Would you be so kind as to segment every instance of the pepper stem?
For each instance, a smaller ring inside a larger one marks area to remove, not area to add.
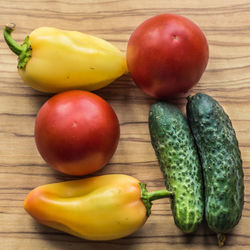
[[[154,200],[165,198],[168,198],[172,196],[173,194],[173,193],[167,190],[159,190],[151,192],[148,192],[146,186],[147,185],[143,183],[139,183],[139,184],[141,191],[141,198],[146,208],[147,212],[147,216],[150,216],[151,212],[152,202]]]
[[[17,55],[18,55],[18,63],[17,67],[20,68],[24,68],[26,64],[31,56],[31,47],[28,35],[27,38],[26,36],[24,43],[21,45],[20,45],[12,38],[11,33],[15,30],[15,26],[17,26],[14,23],[6,24],[3,32],[5,40],[10,49]]]

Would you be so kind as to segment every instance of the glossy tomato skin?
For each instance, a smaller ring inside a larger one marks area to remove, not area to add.
[[[50,166],[63,173],[76,176],[90,174],[100,169],[106,165],[113,155],[116,150],[118,144],[120,132],[119,123],[118,119],[114,111],[108,103],[100,97],[90,92],[78,90],[73,90],[60,93],[52,97],[43,105],[38,113],[35,124],[35,139],[38,150],[43,158]]]
[[[208,44],[205,36],[198,26],[188,19],[182,16],[171,14],[161,14],[148,19],[144,22],[132,33],[127,46],[127,62],[130,73],[135,83],[147,94],[156,98],[168,98],[187,91],[195,85],[200,79],[207,65],[209,54]]]

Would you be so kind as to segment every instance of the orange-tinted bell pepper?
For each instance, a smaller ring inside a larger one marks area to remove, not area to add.
[[[43,224],[79,237],[90,240],[109,240],[116,239],[127,236],[142,227],[150,214],[151,205],[152,200],[168,197],[172,194],[166,190],[155,191],[150,193],[147,192],[146,185],[141,183],[136,179],[127,175],[113,174],[82,179],[46,185],[38,187],[31,191],[27,196],[24,202],[24,207],[26,211],[38,221]]]

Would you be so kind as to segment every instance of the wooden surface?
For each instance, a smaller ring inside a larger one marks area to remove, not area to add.
[[[73,29],[101,37],[111,42],[125,52],[128,39],[135,27],[150,16],[166,12],[184,15],[197,23],[207,36],[210,50],[210,58],[207,69],[198,85],[188,93],[204,92],[216,98],[223,106],[231,118],[237,134],[242,155],[245,177],[245,205],[241,221],[228,236],[224,249],[250,249],[250,0],[202,0],[168,0],[137,0],[94,0],[20,1],[16,0],[8,1],[0,0],[1,33],[5,23],[15,22],[17,27],[14,37],[20,42],[34,29],[41,26],[52,26],[64,29]],[[60,232],[38,224],[23,209],[22,202],[29,191],[39,185],[71,179],[51,169],[42,159],[36,149],[33,131],[35,118],[40,107],[50,97],[28,87],[19,77],[16,67],[17,62],[16,57],[7,47],[1,34],[0,39],[0,249],[21,249],[25,250],[56,249],[84,249],[88,250],[103,249],[135,250],[186,249],[217,249],[215,235],[203,224],[195,234],[188,236],[183,235],[174,224],[168,200],[155,201],[151,216],[141,230],[126,238],[108,242],[89,242]],[[164,182],[150,142],[147,120],[149,106],[155,101],[137,89],[129,76],[124,76],[107,87],[96,92],[110,103],[116,112],[120,122],[121,136],[118,148],[110,163],[101,171],[95,174],[121,173],[131,175],[148,184],[150,190],[164,188]],[[186,101],[184,96],[173,100],[183,111]]]

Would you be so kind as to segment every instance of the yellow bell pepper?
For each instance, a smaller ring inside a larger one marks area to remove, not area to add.
[[[141,183],[136,179],[128,175],[112,174],[64,182],[44,185],[36,188],[29,193],[24,202],[24,207],[27,212],[38,221],[43,224],[79,237],[90,240],[112,240],[127,236],[142,227],[150,214],[151,205],[152,200],[168,197],[172,194],[166,190],[155,191],[150,193],[147,192],[146,185]]]
[[[4,37],[10,49],[19,56],[18,71],[23,80],[35,89],[43,92],[54,93],[74,89],[81,89],[91,91],[104,87],[122,75],[127,72],[127,68],[125,56],[120,50],[105,40],[89,35],[75,31],[69,31],[48,27],[43,27],[36,29],[27,37],[21,46],[10,36],[15,28],[15,24],[7,24],[4,29]]]

